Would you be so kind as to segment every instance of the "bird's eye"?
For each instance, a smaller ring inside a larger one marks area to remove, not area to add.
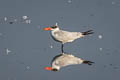
[[[53,27],[50,27],[54,29],[58,27],[56,26],[52,26]]]

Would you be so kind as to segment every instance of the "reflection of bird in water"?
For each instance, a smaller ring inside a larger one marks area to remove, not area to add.
[[[62,53],[64,53],[63,46],[63,44],[68,42],[72,42],[77,39],[80,38],[82,38],[86,36],[86,35],[93,34],[92,30],[90,30],[83,32],[72,32],[61,30],[60,29],[56,24],[55,26],[51,26],[51,27],[44,28],[44,30],[51,30],[51,35],[54,40],[62,43],[61,49]]]
[[[61,70],[60,69],[61,67],[70,66],[68,65],[82,64],[83,63],[84,64],[93,65],[91,64],[95,62],[85,60],[78,57],[73,56],[75,55],[69,54],[61,54],[56,56],[55,56],[52,61],[51,66],[52,67],[45,67],[46,70],[55,71]]]

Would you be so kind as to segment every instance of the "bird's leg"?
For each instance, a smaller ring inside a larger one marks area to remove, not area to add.
[[[62,55],[64,52],[63,47],[64,47],[63,43],[61,46]]]

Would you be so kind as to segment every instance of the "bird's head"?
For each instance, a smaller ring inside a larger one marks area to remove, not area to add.
[[[55,25],[53,26],[49,26],[51,27],[44,28],[44,30],[49,31],[49,30],[53,31],[54,29],[54,31],[59,30],[59,27]]]

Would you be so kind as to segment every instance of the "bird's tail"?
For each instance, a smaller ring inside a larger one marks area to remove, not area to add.
[[[83,63],[86,64],[91,65],[95,62],[89,61],[88,61],[84,60]]]
[[[94,30],[87,30],[89,31],[82,32],[81,31],[82,35],[87,35],[95,33],[92,31]]]

